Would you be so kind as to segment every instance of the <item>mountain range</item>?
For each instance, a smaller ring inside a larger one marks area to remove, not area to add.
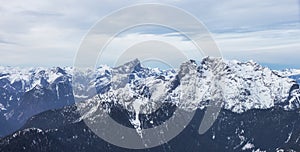
[[[300,97],[300,91],[299,86],[300,74],[299,70],[292,70],[274,71],[260,65],[254,61],[242,62],[217,58],[205,57],[198,64],[194,59],[181,64],[179,69],[162,70],[143,67],[139,60],[134,60],[118,67],[113,68],[106,66],[101,66],[94,70],[90,69],[80,70],[68,67],[64,68],[27,68],[0,67],[0,137],[0,151],[132,151],[132,150],[115,146],[98,137],[86,124],[85,119],[97,120],[102,118],[95,113],[95,109],[103,108],[109,111],[109,116],[124,126],[135,129],[137,134],[141,135],[143,129],[152,128],[171,118],[176,108],[188,111],[197,111],[189,124],[180,134],[170,141],[158,147],[135,151],[265,151],[300,151],[300,129],[296,126],[300,125],[299,117]],[[218,116],[210,129],[203,135],[198,135],[198,129],[208,107],[216,103],[220,103],[221,108]]]

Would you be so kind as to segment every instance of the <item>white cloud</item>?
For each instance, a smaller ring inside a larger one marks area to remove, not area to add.
[[[107,63],[113,66],[120,56],[125,52],[136,46],[140,45],[148,41],[152,41],[152,45],[144,45],[137,47],[141,50],[134,50],[136,54],[130,54],[133,58],[144,52],[153,52],[153,57],[158,57],[160,52],[161,57],[169,56],[168,58],[171,63],[177,62],[182,62],[189,59],[194,58],[201,58],[203,57],[199,51],[198,52],[196,48],[192,42],[188,41],[184,41],[182,36],[169,36],[169,34],[147,34],[132,33],[121,36],[114,38],[109,44],[104,51],[104,52],[99,59],[99,63]],[[167,47],[163,44],[157,42],[162,42],[173,46],[174,48],[173,52]],[[185,59],[177,53],[177,49],[183,55]]]
[[[298,28],[299,24],[296,24],[293,29],[291,27],[272,30],[267,30],[269,29],[258,31],[254,31],[238,33],[223,33],[215,34],[215,38],[219,46],[224,53],[223,53],[226,58],[232,58],[242,60],[248,60],[252,59],[262,63],[279,64],[295,64],[293,65],[299,64],[300,50],[300,29]]]
[[[19,0],[2,2],[0,6],[0,12],[1,16],[0,21],[0,65],[28,65],[43,66],[72,65],[73,59],[80,44],[81,39],[92,25],[101,18],[113,11],[122,7],[138,3],[135,1],[112,1],[108,0],[100,1],[94,0],[86,2],[84,1],[61,1],[57,0],[49,1],[29,0],[25,2]],[[238,1],[231,0],[221,1],[214,0],[200,1],[194,0],[188,1],[167,1],[161,2],[177,6],[184,9],[193,14],[202,21],[213,33],[225,57],[246,60],[250,58],[262,62],[277,63],[290,62],[290,64],[300,64],[296,57],[299,56],[299,25],[288,26],[280,26],[289,23],[299,23],[299,5],[296,0],[292,1],[280,0],[276,1],[270,0],[262,1],[258,0]],[[149,36],[149,39],[155,38],[186,47],[188,48],[181,38],[158,34]],[[146,34],[139,34],[135,35],[128,35],[127,40],[128,44],[124,44],[120,40],[117,46],[129,46],[130,42],[146,38]],[[141,2],[159,2],[161,1],[143,1]],[[174,20],[182,21],[175,16]],[[288,61],[282,58],[290,58]],[[158,14],[166,12],[155,12]]]

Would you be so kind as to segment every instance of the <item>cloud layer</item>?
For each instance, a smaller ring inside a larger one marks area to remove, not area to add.
[[[124,2],[116,1],[98,1],[94,0],[86,2],[80,1],[60,1],[56,0],[47,2],[46,1],[30,0],[25,3],[20,0],[3,2],[0,6],[0,12],[1,16],[0,21],[0,65],[37,66],[59,66],[72,65],[74,57],[82,39],[94,23],[116,9],[138,3],[135,1]],[[200,1],[193,0],[188,2],[179,0],[175,1],[167,1],[161,2],[179,7],[194,15],[205,24],[212,33],[224,56],[231,59],[246,60],[252,59],[263,63],[289,65],[295,67],[300,64],[297,58],[300,54],[299,46],[300,38],[300,31],[299,2],[295,0],[288,1],[284,0],[280,0],[276,1],[270,0],[263,1],[257,0],[235,1],[231,0],[221,1],[214,0],[210,1]],[[150,39],[159,39],[181,46],[186,53],[193,50],[190,44],[180,35],[167,34],[158,30],[159,31],[150,30],[145,33],[138,31],[134,31],[116,39],[113,48],[116,49],[126,46],[145,38]],[[174,16],[174,20],[182,20]],[[159,2],[157,1],[142,1],[145,2]],[[121,42],[129,42],[125,45]],[[166,12],[156,12],[157,14]]]

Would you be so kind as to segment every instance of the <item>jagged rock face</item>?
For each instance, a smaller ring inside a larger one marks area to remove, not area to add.
[[[283,103],[287,103],[289,98],[290,92],[292,91],[291,88],[298,89],[297,87],[292,87],[297,84],[292,79],[284,78],[267,68],[265,68],[251,61],[246,63],[242,63],[237,61],[226,61],[215,63],[215,59],[209,60],[209,63],[224,65],[223,66],[220,71],[218,71],[216,75],[221,75],[217,83],[221,83],[224,98],[225,108],[233,111],[234,112],[243,112],[250,109],[256,108],[260,109],[264,109],[272,107]],[[212,69],[213,67],[207,68]]]

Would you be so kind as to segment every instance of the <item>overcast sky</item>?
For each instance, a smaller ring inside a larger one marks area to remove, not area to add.
[[[287,68],[300,68],[300,12],[299,8],[300,2],[297,0],[245,0],[241,1],[233,0],[194,0],[138,1],[116,1],[112,0],[70,1],[53,0],[49,1],[31,0],[24,1],[22,0],[6,1],[2,0],[0,7],[0,65],[9,66],[71,66],[81,41],[90,28],[99,20],[113,11],[127,6],[148,2],[157,2],[176,6],[196,16],[199,20],[203,22],[212,34],[222,53],[225,58],[246,61],[251,59],[274,69]],[[121,43],[125,41],[128,42],[136,41],[146,37],[150,40],[153,39],[162,39],[170,43],[182,44],[182,47],[188,45],[182,37],[172,36],[160,31],[153,31],[149,30],[143,33],[141,29],[138,32],[134,30],[130,32],[124,33],[122,37],[117,38],[112,44],[113,50],[126,45]]]

